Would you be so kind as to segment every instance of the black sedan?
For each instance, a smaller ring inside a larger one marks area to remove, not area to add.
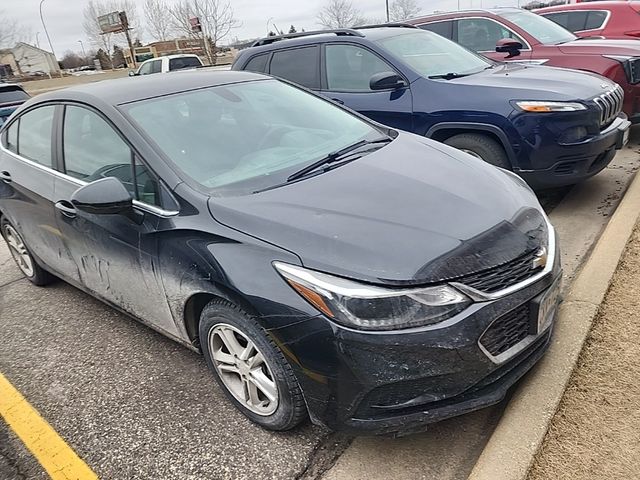
[[[541,357],[549,341],[557,304],[560,269],[555,233],[533,193],[521,179],[452,148],[414,135],[389,129],[281,80],[250,73],[193,71],[168,79],[157,76],[101,82],[41,95],[25,103],[0,130],[0,229],[20,269],[35,285],[45,285],[57,276],[202,354],[229,399],[249,418],[270,430],[290,429],[309,416],[313,422],[356,432],[392,433],[423,428],[425,424],[499,402],[509,387]]]

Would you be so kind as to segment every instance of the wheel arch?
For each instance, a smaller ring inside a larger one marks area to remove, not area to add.
[[[499,143],[505,151],[512,168],[517,166],[516,155],[507,136],[504,131],[494,125],[489,124],[466,122],[443,122],[430,127],[425,136],[437,141],[442,142],[458,134],[470,133],[483,134]]]

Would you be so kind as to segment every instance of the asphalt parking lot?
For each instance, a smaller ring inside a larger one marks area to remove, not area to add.
[[[269,433],[250,423],[225,398],[208,373],[203,358],[60,281],[45,289],[33,286],[18,272],[3,242],[0,246],[0,370],[101,478],[288,479],[424,478],[461,479],[467,476],[500,416],[501,405],[438,424],[422,434],[401,438],[360,438],[353,441],[308,424],[290,433]],[[543,193],[541,199],[559,233],[562,244],[566,286],[606,223],[639,165],[640,130],[634,130],[631,142],[603,173],[577,187]],[[4,423],[0,422],[0,479],[47,479],[45,472]]]

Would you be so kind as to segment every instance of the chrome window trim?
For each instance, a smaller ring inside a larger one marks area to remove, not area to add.
[[[0,142],[0,152],[7,154],[24,163],[35,167],[45,172],[76,184],[80,187],[88,185],[88,182],[83,181],[54,169],[41,164],[10,151]],[[171,217],[179,215],[179,211],[165,210],[159,207],[145,203],[135,199],[133,199],[133,205],[139,209],[163,217]]]
[[[532,49],[530,45],[527,41],[514,31],[510,28],[498,21],[492,18],[480,16],[465,16],[461,17],[439,20],[430,22],[426,22],[418,25],[418,26],[449,21],[457,21],[471,19],[476,19],[487,20],[493,22],[497,24],[503,28],[509,31],[523,41],[526,48],[521,49],[520,51],[531,51]],[[495,50],[485,50],[483,51],[475,51],[478,53],[496,53]],[[468,48],[456,41],[449,39],[466,48]],[[456,32],[459,32],[456,27]]]

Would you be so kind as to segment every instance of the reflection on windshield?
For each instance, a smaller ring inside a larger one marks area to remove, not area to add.
[[[513,23],[544,44],[556,44],[565,43],[576,39],[577,37],[561,26],[550,20],[536,14],[523,10],[512,10],[499,13],[500,16]]]
[[[333,152],[360,140],[379,137],[380,133],[367,123],[327,102],[296,88],[275,80],[261,80],[213,87],[179,93],[159,98],[137,102],[126,108],[129,115],[159,147],[168,158],[190,177],[208,190],[216,190],[218,194],[233,193],[245,193],[268,188],[286,181],[287,175]]]
[[[429,31],[417,30],[417,31],[384,38],[376,41],[396,57],[402,60],[420,75],[427,77],[444,76],[450,74],[457,76],[467,75],[479,72],[492,65],[488,60],[468,50],[454,42]]]

